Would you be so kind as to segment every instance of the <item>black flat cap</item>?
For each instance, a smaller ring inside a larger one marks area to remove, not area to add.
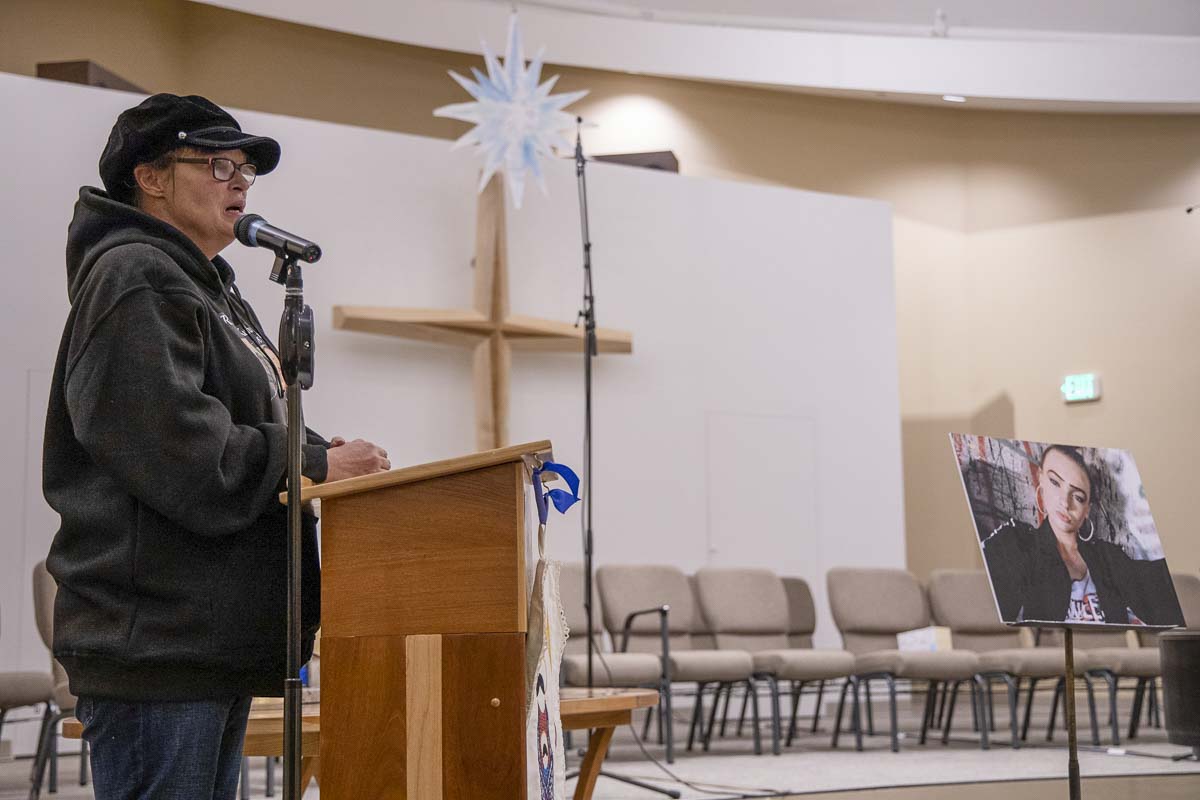
[[[259,175],[271,172],[279,162],[281,150],[278,142],[271,138],[246,134],[230,114],[204,97],[195,95],[183,96],[161,93],[149,97],[137,106],[121,113],[113,127],[99,162],[99,174],[110,197],[123,202],[132,201],[134,185],[132,174],[135,165],[152,161],[170,151],[185,146],[214,150],[243,149],[256,167]]]

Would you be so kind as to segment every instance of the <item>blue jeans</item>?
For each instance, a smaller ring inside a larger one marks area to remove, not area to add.
[[[250,703],[250,697],[215,701],[171,702],[128,702],[97,698],[79,697],[75,713],[84,726],[83,737],[89,745],[96,800],[235,800],[241,763],[241,753]]]

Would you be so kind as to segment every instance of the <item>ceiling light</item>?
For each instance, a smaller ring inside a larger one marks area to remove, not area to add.
[[[945,94],[942,98],[945,102],[960,103],[966,103],[966,97],[959,95]]]

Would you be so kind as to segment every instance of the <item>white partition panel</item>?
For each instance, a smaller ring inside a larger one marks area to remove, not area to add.
[[[902,565],[904,560],[890,210],[882,203],[594,163],[589,169],[595,286],[599,324],[633,331],[634,354],[602,356],[596,365],[595,522],[597,563],[669,562],[689,571],[705,564],[760,565],[807,577],[822,599],[824,569],[837,564]],[[261,178],[250,193],[250,210],[323,245],[325,257],[305,272],[307,297],[318,318],[317,384],[305,397],[309,424],[327,434],[369,437],[386,446],[397,466],[460,454],[474,447],[470,354],[455,348],[331,330],[331,306],[338,303],[460,308],[470,304],[477,162],[443,141],[239,110],[244,129],[277,136],[285,152],[278,172]],[[67,309],[63,256],[66,226],[79,184],[97,184],[96,162],[115,115],[140,99],[134,95],[0,74],[0,102],[11,114],[0,130],[4,182],[0,244],[5,259],[0,372],[0,412],[12,422],[12,457],[0,461],[0,500],[10,512],[0,539],[0,669],[39,668],[46,660],[33,624],[29,570],[49,548],[56,520],[40,496],[40,447],[48,378]],[[523,211],[508,211],[513,312],[571,321],[580,307],[582,273],[574,171],[566,161],[550,165],[548,198],[530,188]],[[581,469],[583,382],[581,355],[517,353],[513,362],[512,440],[553,438],[559,459]],[[281,309],[282,291],[267,280],[271,256],[234,245],[225,253],[238,271],[240,286],[271,331]],[[563,560],[580,559],[580,517],[576,510],[551,522],[551,554]],[[837,643],[830,619],[822,614],[818,640]]]

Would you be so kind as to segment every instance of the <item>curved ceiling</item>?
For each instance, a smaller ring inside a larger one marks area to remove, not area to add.
[[[1114,35],[1127,36],[1200,36],[1200,5],[1194,0],[1020,0],[808,0],[740,0],[735,4],[725,0],[530,0],[520,5],[535,5],[576,12],[688,23],[902,35],[927,36],[938,30],[965,37]]]
[[[481,36],[497,50],[502,49],[511,8],[519,9],[526,42],[545,44],[547,61],[554,64],[904,102],[943,104],[946,94],[965,97],[959,107],[1148,113],[1200,113],[1200,0],[1005,0],[748,0],[735,4],[713,0],[538,0],[516,3],[487,0],[406,0],[397,3],[361,0],[193,0],[307,25],[432,48],[479,54]]]

